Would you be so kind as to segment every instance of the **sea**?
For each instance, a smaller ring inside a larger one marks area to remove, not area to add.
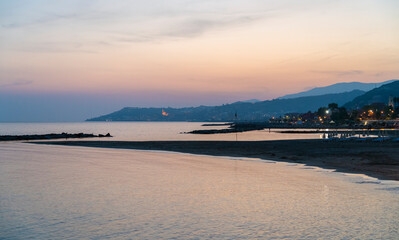
[[[167,152],[46,145],[38,145],[22,142],[0,142],[0,239],[399,239],[399,182],[382,180],[359,174],[350,174],[305,165],[249,158],[218,157]],[[211,140],[244,141],[320,138],[319,134],[283,134],[274,129],[234,134],[195,135],[183,133],[198,129],[222,128],[226,126],[202,126],[203,123],[173,122],[84,122],[80,123],[0,123],[0,135],[44,134],[49,133],[110,133],[113,138],[103,140],[126,140],[137,141],[160,140]]]

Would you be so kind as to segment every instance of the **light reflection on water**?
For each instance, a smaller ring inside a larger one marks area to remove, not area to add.
[[[216,239],[394,239],[398,237],[399,215],[399,198],[397,182],[368,183],[377,180],[360,176],[346,176],[316,168],[309,169],[301,165],[256,161],[246,161],[182,154],[113,149],[98,149],[60,146],[46,146],[21,143],[1,143],[0,151],[0,239]]]
[[[77,133],[81,132],[99,134],[111,133],[114,137],[100,139],[103,140],[135,140],[139,141],[160,140],[218,140],[235,141],[237,136],[238,141],[272,140],[295,139],[311,139],[320,138],[320,134],[289,134],[279,133],[274,130],[270,132],[267,130],[246,132],[242,133],[218,134],[180,134],[199,129],[219,129],[226,128],[226,126],[202,126],[203,123],[193,122],[82,122],[80,123],[0,123],[0,135],[42,134],[68,132],[69,133]]]

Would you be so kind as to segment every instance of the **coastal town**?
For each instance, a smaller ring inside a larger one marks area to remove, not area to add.
[[[373,103],[369,105],[366,105],[359,109],[348,110],[344,107],[341,107],[334,103],[329,104],[327,107],[320,107],[317,111],[313,112],[310,111],[306,113],[288,113],[277,118],[273,117],[268,121],[273,124],[288,124],[292,126],[300,126],[317,127],[315,128],[330,126],[334,126],[354,128],[379,128],[399,128],[399,97],[394,97],[390,96],[388,103]]]

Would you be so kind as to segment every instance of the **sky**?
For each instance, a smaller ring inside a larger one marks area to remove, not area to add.
[[[115,111],[127,106],[146,107],[178,107],[208,105],[216,105],[254,98],[262,100],[272,99],[283,95],[340,82],[379,82],[399,78],[399,1],[395,0],[176,0],[117,1],[99,0],[1,0],[0,5],[0,121],[78,121]]]

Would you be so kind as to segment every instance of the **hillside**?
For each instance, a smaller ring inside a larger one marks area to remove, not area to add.
[[[314,111],[322,106],[326,106],[330,103],[334,102],[340,105],[344,104],[365,93],[359,90],[354,91],[336,94],[329,94],[320,96],[304,97],[292,99],[277,99],[268,101],[264,101],[252,103],[246,102],[239,102],[218,106],[205,106],[185,108],[147,108],[127,107],[113,113],[95,118],[89,119],[86,121],[232,121],[236,112],[240,121],[249,121],[264,120],[273,116],[278,116],[290,112],[301,112]],[[165,115],[161,114],[164,110]]]
[[[343,106],[347,108],[348,109],[355,109],[363,107],[364,105],[368,105],[374,103],[383,103],[388,104],[389,98],[391,96],[395,97],[399,97],[399,80],[393,82],[372,90],[362,95],[357,97]]]
[[[314,96],[339,93],[348,92],[355,90],[359,90],[367,92],[375,88],[392,82],[396,80],[390,80],[385,82],[377,83],[366,83],[356,82],[342,83],[338,83],[331,85],[323,87],[320,87],[314,88],[310,90],[298,93],[286,95],[279,98],[280,99],[288,99],[309,96]]]

